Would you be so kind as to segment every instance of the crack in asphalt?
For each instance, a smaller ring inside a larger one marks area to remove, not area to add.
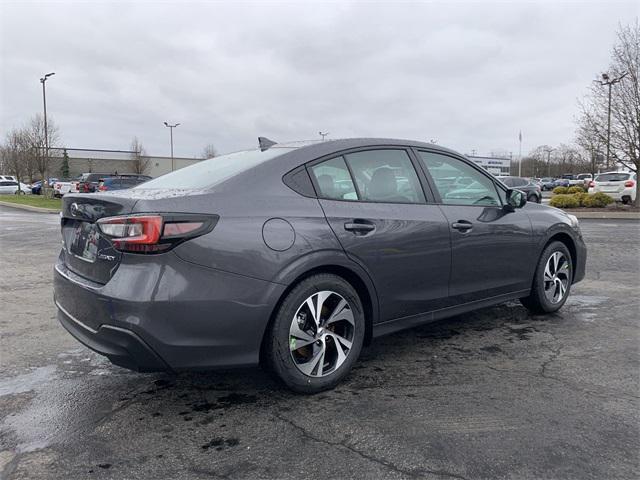
[[[397,473],[405,475],[414,478],[424,478],[424,474],[436,475],[440,477],[453,478],[461,480],[468,480],[467,477],[444,470],[432,470],[420,468],[421,469],[408,470],[398,466],[386,460],[381,459],[365,453],[355,448],[344,441],[338,442],[327,441],[312,434],[307,430],[290,419],[283,416],[278,413],[274,413],[275,417],[291,426],[302,434],[302,436],[315,442],[337,447],[341,447],[357,455],[366,460],[385,467]]]

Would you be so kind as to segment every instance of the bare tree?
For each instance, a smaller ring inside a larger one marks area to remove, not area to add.
[[[589,172],[594,176],[600,169],[604,167],[603,158],[604,160],[605,143],[601,141],[598,137],[593,135],[589,128],[584,125],[579,125],[576,134],[575,142],[584,152],[584,156],[588,159],[589,167]]]
[[[30,139],[26,130],[22,130],[14,129],[7,134],[6,143],[3,149],[3,158],[9,174],[15,175],[18,182],[22,182],[24,178],[27,163],[30,152]]]
[[[608,74],[610,78],[620,78],[619,82],[611,86],[610,133],[609,147],[611,157],[618,163],[637,173],[640,168],[640,91],[638,81],[640,74],[640,25],[637,19],[634,24],[619,28],[617,41],[612,50],[612,57]],[[593,138],[592,142],[606,145],[608,137],[608,122],[609,86],[603,82],[597,81],[592,84],[588,96],[581,104],[582,112],[577,128],[585,134]],[[640,183],[636,182],[636,205],[640,205]]]
[[[57,155],[56,150],[51,149],[47,152],[46,147],[44,123],[43,117],[37,113],[30,121],[25,130],[25,135],[27,136],[29,147],[29,162],[33,162],[32,169],[38,172],[43,182],[42,192],[46,192],[46,188],[48,184],[47,178],[50,174],[50,167],[52,155]],[[59,130],[54,121],[48,118],[47,127],[48,145],[51,147],[60,141]]]
[[[215,157],[218,155],[215,146],[212,144],[208,144],[208,145],[204,147],[202,154],[202,159],[207,159]]]
[[[132,150],[131,156],[133,168],[134,173],[143,174],[147,173],[150,165],[150,161],[142,144],[137,137],[133,137],[130,148],[131,152]]]

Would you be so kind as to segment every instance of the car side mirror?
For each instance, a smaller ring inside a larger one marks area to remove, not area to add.
[[[517,208],[522,208],[527,202],[526,195],[522,191],[515,189],[509,189],[506,193],[506,200],[507,202],[505,206],[508,211],[513,211]]]

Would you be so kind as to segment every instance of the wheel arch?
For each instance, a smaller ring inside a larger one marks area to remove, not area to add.
[[[557,231],[547,238],[542,247],[540,255],[548,245],[554,241],[558,241],[564,244],[567,248],[571,256],[571,259],[574,270],[578,260],[577,255],[577,250],[575,242],[570,234],[563,231]]]
[[[377,321],[378,315],[378,305],[377,294],[371,280],[365,272],[355,265],[347,265],[335,262],[311,266],[305,270],[296,272],[294,277],[290,272],[286,288],[282,293],[275,304],[270,314],[268,322],[264,331],[260,349],[260,362],[263,363],[265,352],[266,339],[268,335],[277,313],[284,300],[293,288],[305,279],[318,274],[333,274],[340,277],[349,283],[357,292],[363,307],[365,319],[365,337],[364,341],[365,345],[369,344],[372,340],[373,324]]]

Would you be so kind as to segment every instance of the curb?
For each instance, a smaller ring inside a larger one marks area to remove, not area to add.
[[[562,210],[575,216],[579,219],[625,219],[640,220],[640,212],[581,212],[573,210]]]
[[[56,214],[60,213],[60,209],[54,209],[18,204],[11,202],[0,201],[0,205],[3,206],[19,209],[29,211],[41,213]]]

